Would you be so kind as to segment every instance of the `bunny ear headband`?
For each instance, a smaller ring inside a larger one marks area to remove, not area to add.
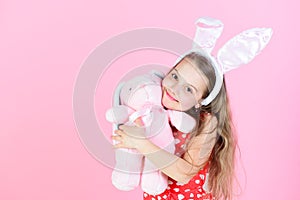
[[[219,20],[207,17],[203,17],[198,19],[195,23],[197,27],[195,35],[193,40],[193,44],[192,49],[185,54],[186,55],[192,52],[196,52],[208,58],[211,62],[214,68],[216,76],[216,81],[214,86],[210,93],[201,103],[203,105],[208,105],[218,94],[222,86],[223,80],[223,75],[229,71],[236,68],[240,67],[240,65],[249,63],[256,56],[264,49],[269,42],[273,33],[271,28],[254,28],[246,30],[237,35],[231,39],[221,48],[219,50],[216,58],[211,55],[211,53],[215,45],[217,40],[220,36],[223,30],[223,23]],[[176,61],[178,62],[182,57],[181,57]]]

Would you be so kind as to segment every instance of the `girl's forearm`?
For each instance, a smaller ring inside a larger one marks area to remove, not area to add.
[[[137,150],[144,155],[148,159],[160,170],[168,176],[180,183],[186,183],[198,172],[199,168],[193,167],[194,166],[185,160],[173,154],[172,154],[165,150],[157,146],[150,141],[146,139],[141,141],[139,145],[137,145]]]

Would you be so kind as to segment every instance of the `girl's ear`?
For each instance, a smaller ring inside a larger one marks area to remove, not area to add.
[[[196,109],[200,108],[201,104],[200,106],[201,102],[198,102],[195,106],[195,108],[198,108]],[[202,99],[201,98],[201,100],[202,100]]]

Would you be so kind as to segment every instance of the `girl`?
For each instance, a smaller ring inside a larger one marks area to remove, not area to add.
[[[232,129],[231,113],[226,92],[225,78],[223,82],[221,89],[215,99],[205,106],[200,103],[208,96],[215,84],[216,80],[215,71],[210,59],[198,52],[191,52],[173,67],[163,80],[162,83],[163,92],[162,97],[162,105],[167,109],[171,109],[186,112],[194,117],[197,122],[197,128],[189,134],[183,134],[174,128],[173,131],[174,136],[177,140],[176,149],[176,156],[158,147],[146,138],[136,137],[145,135],[143,129],[138,127],[121,125],[112,139],[119,141],[114,148],[134,148],[144,155],[169,177],[169,187],[161,194],[155,196],[144,193],[144,199],[232,199],[232,185],[234,173],[234,157],[236,146],[236,141]]]

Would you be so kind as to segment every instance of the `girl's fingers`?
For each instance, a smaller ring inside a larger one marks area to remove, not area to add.
[[[116,141],[121,141],[123,139],[121,137],[117,135],[118,136],[112,136],[111,138]]]
[[[138,127],[134,126],[124,125],[120,125],[118,130],[120,130],[126,133],[131,132],[133,132],[131,131]]]
[[[120,136],[124,135],[123,134],[123,131],[119,130],[116,130],[113,132]]]
[[[123,145],[120,143],[116,144],[112,147],[115,148],[123,148]]]
[[[119,128],[121,130],[123,130],[127,128],[127,126],[125,125],[120,125]]]
[[[114,145],[113,144],[113,148],[124,148],[123,142],[122,144],[123,139],[122,137],[124,133],[122,132],[124,131],[119,130],[115,130],[114,132],[116,135],[111,136],[112,140],[114,140],[118,142],[120,142]]]

